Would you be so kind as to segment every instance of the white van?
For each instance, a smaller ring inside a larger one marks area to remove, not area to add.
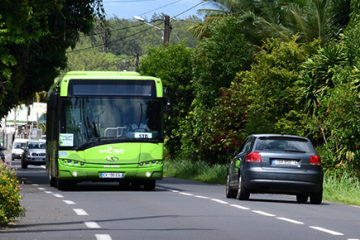
[[[23,149],[25,146],[28,139],[15,139],[13,143],[13,145],[11,153],[11,160],[13,161],[15,159],[21,159],[21,157],[24,151]]]

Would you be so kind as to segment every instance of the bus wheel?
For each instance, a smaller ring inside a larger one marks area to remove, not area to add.
[[[153,191],[155,188],[156,184],[156,180],[147,180],[149,181],[145,181],[144,184],[144,189],[147,191]]]
[[[56,185],[56,179],[50,175],[49,176],[49,183],[51,187],[56,187],[57,183]]]
[[[62,191],[64,190],[68,190],[69,188],[69,186],[68,181],[62,180],[58,178],[56,178],[56,184],[58,189]]]
[[[120,189],[129,189],[131,184],[131,182],[127,180],[123,180],[119,181],[119,183]]]

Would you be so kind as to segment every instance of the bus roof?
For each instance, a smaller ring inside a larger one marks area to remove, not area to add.
[[[84,76],[107,76],[111,75],[112,76],[141,76],[140,73],[132,71],[70,71],[65,74],[64,78],[71,76],[81,75]]]
[[[163,97],[163,88],[161,79],[155,77],[149,76],[143,76],[139,74],[141,73],[130,71],[70,71],[65,74],[61,81],[57,83],[60,88],[60,96],[68,96],[68,88],[70,80],[105,80],[150,80],[155,81],[156,91],[158,97]]]

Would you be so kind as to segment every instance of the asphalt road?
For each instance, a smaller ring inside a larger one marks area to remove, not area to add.
[[[259,239],[274,240],[302,240],[306,239],[329,240],[351,240],[360,239],[360,207],[324,202],[320,205],[304,204],[298,204],[295,197],[283,195],[265,195],[261,194],[251,195],[249,201],[241,201],[234,199],[225,199],[225,186],[206,184],[198,182],[165,177],[163,181],[158,181],[155,191],[147,192],[140,189],[121,190],[116,183],[97,183],[87,182],[79,184],[76,189],[68,191],[60,191],[49,186],[44,167],[31,166],[27,169],[21,169],[19,160],[15,160],[12,165],[18,167],[17,174],[24,182],[21,192],[23,196],[22,206],[26,208],[26,216],[16,221],[6,229],[0,230],[0,240],[7,240],[91,239],[98,240],[122,239],[179,240],[187,239],[208,240],[230,239],[255,240]]]

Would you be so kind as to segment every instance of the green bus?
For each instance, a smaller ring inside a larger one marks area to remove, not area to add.
[[[155,190],[156,180],[161,180],[163,176],[164,115],[164,110],[170,110],[170,102],[168,97],[164,97],[165,90],[160,79],[154,77],[142,76],[136,72],[94,71],[71,71],[52,87],[48,94],[48,103],[46,131],[46,170],[49,177],[50,186],[63,190],[76,186],[78,182],[87,181],[119,182],[121,187],[138,186],[143,186],[145,190]]]

